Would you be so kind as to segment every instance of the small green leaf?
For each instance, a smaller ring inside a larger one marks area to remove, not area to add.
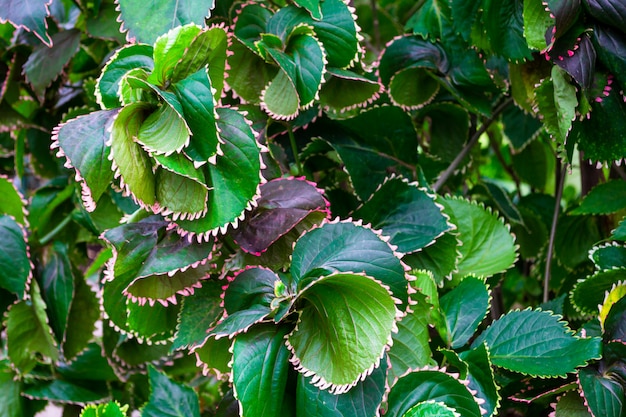
[[[371,224],[373,228],[382,230],[385,235],[391,237],[390,243],[398,247],[399,252],[408,253],[417,251],[433,243],[438,237],[451,228],[446,218],[441,212],[441,207],[436,204],[433,197],[429,195],[425,189],[418,188],[417,184],[408,182],[399,177],[392,177],[381,185],[379,189],[360,207],[353,213],[354,217],[363,219],[367,223]]]
[[[252,267],[239,272],[235,277],[231,279],[224,293],[224,307],[227,313],[230,314],[253,307],[257,305],[262,306],[269,307],[275,295],[274,293],[275,283],[281,279],[272,271],[264,268]]]
[[[124,290],[124,294],[129,296],[133,300],[148,300],[152,302],[159,299],[162,303],[166,300],[172,302],[176,302],[176,294],[180,294],[186,296],[192,293],[196,287],[201,286],[201,281],[209,277],[209,273],[206,267],[200,266],[199,267],[176,271],[177,272],[157,275],[157,274],[144,277],[140,277],[136,279]]]
[[[294,3],[300,7],[304,8],[310,13],[312,18],[316,20],[321,20],[323,16],[321,10],[321,3],[324,3],[319,0],[295,0]]]
[[[602,183],[594,187],[583,199],[580,206],[569,213],[576,215],[585,214],[604,215],[614,213],[623,209],[626,205],[626,182],[621,180],[612,180],[605,183]]]
[[[43,271],[41,279],[41,287],[43,299],[48,307],[48,315],[51,326],[58,342],[64,341],[67,329],[70,310],[75,293],[75,278],[67,251],[67,246],[59,242],[55,242],[50,258]]]
[[[191,44],[201,32],[201,28],[194,24],[188,24],[183,26],[178,26],[170,30],[156,39],[153,55],[154,59],[154,67],[148,79],[148,81],[159,86],[164,87],[169,83],[174,81],[172,75],[179,61],[183,60]],[[181,79],[186,77],[181,75]]]
[[[589,367],[580,370],[578,376],[579,383],[582,390],[585,401],[593,415],[611,417],[619,417],[623,415],[625,395],[624,387],[617,381],[611,378],[606,377],[594,367]]]
[[[53,46],[53,41],[47,33],[47,24],[46,19],[50,14],[49,8],[50,2],[25,2],[18,0],[8,0],[3,6],[2,12],[0,12],[0,20],[4,22],[7,21],[15,27],[24,29],[29,32],[31,32],[47,46],[49,47]]]
[[[273,118],[281,120],[291,120],[297,116],[300,108],[300,99],[295,84],[285,71],[281,69],[273,80],[270,82],[262,93],[261,100],[261,105],[266,112]]]
[[[22,381],[18,380],[14,372],[10,367],[8,361],[4,360],[0,364],[0,414],[7,417],[23,417],[25,414],[23,397],[20,395],[22,390]]]
[[[22,226],[6,214],[0,217],[0,240],[2,244],[0,247],[0,287],[1,287],[17,295],[19,299],[24,298],[26,292],[32,275],[32,267],[29,257],[29,248],[26,241],[26,233]]]
[[[585,403],[584,397],[583,399],[577,390],[567,392],[560,398],[556,404],[554,415],[556,417],[590,417],[594,416],[590,412],[588,407]]]
[[[216,280],[204,280],[200,288],[195,289],[194,293],[183,298],[182,307],[178,319],[178,324],[173,345],[171,350],[177,350],[186,347],[193,347],[203,342],[207,336],[207,330],[211,328],[222,315],[223,309],[220,305],[223,300],[219,297],[223,292],[221,288],[221,284]]]
[[[6,344],[9,358],[18,371],[23,374],[29,373],[39,362],[48,363],[54,363],[58,358],[58,350],[46,317],[45,306],[40,294],[38,285],[34,281],[31,285],[31,299],[27,301],[20,301],[9,308],[6,323]]]
[[[206,212],[207,206],[207,201],[209,192],[206,184],[197,181],[170,171],[165,169],[159,169],[156,173],[156,196],[162,214],[173,214],[177,218],[196,218],[201,216]]]
[[[620,268],[626,266],[626,247],[615,243],[612,243],[594,247],[590,252],[590,257],[598,269],[602,270],[606,270]]]
[[[585,365],[589,361],[600,356],[601,341],[597,338],[581,338],[574,336],[565,323],[549,312],[528,309],[521,311],[512,311],[494,322],[471,344],[474,349],[485,342],[489,350],[491,362],[495,365],[513,371],[535,376],[549,377],[564,376],[568,373],[574,372],[577,367]]]
[[[156,187],[154,174],[152,168],[152,162],[148,155],[135,140],[139,132],[140,127],[145,117],[145,112],[150,108],[144,103],[139,102],[124,107],[119,113],[112,126],[111,137],[111,151],[114,163],[125,189],[132,197],[145,206],[153,206],[156,201]]]
[[[239,40],[234,40],[232,45],[229,49],[232,53],[228,58],[228,77],[226,82],[233,90],[236,94],[249,103],[259,104],[261,101],[261,93],[276,76],[279,69],[271,65],[267,65],[263,59],[252,51]],[[237,22],[240,22],[245,14],[243,11]],[[244,11],[248,10],[252,6],[247,6]],[[264,7],[257,6],[261,9],[268,11]],[[293,88],[293,86],[287,86]]]
[[[79,49],[81,34],[76,28],[71,30],[61,31],[52,36],[51,46],[43,45],[37,46],[24,65],[24,73],[26,78],[41,101],[43,101],[46,88],[61,74],[64,68]]]
[[[148,402],[141,410],[143,417],[200,417],[199,403],[197,394],[194,390],[184,385],[174,382],[167,376],[160,372],[150,365],[148,368],[148,374],[150,382],[150,397]]]
[[[208,333],[209,336],[215,336],[215,338],[229,337],[230,338],[240,333],[248,331],[251,326],[267,319],[271,312],[269,306],[259,304],[255,304],[243,310],[236,311],[222,320],[212,329]]]
[[[112,183],[113,175],[112,165],[109,158],[110,148],[107,144],[111,135],[110,130],[115,118],[118,114],[118,109],[93,112],[87,115],[80,116],[56,127],[53,131],[53,147],[60,147],[60,154],[64,154],[68,163],[76,172],[77,176],[81,179],[82,199],[87,210],[94,211],[96,203]]]
[[[143,69],[147,71],[151,71],[154,65],[153,57],[153,50],[152,46],[140,44],[133,44],[120,48],[109,60],[103,69],[101,74],[97,81],[95,94],[97,101],[103,109],[112,109],[121,106],[119,94],[120,83],[123,78],[130,70]]]
[[[502,112],[502,122],[504,126],[504,133],[510,141],[515,152],[514,156],[528,145],[533,142],[543,130],[543,125],[540,120],[535,117],[531,114],[515,105],[510,105]],[[518,85],[513,82],[515,75],[511,75],[511,79],[513,92],[517,91],[514,87]]]
[[[91,404],[84,408],[79,417],[127,417],[128,405],[120,406],[116,401],[111,401],[105,404]]]
[[[524,35],[529,47],[542,51],[547,48],[546,35],[548,29],[554,26],[554,19],[550,16],[550,12],[542,0],[530,0],[524,1],[523,8]]]
[[[174,152],[179,152],[189,143],[190,131],[185,121],[178,112],[166,103],[164,103],[148,116],[141,124],[136,136],[135,140],[142,145],[147,152],[152,153],[169,155]]]
[[[545,79],[535,90],[535,97],[539,111],[543,116],[543,122],[546,129],[551,136],[561,143],[565,142],[571,128],[578,103],[576,96],[576,88],[565,79],[565,71],[554,65],[552,71],[552,78]]]
[[[92,339],[95,329],[96,323],[100,318],[100,308],[98,300],[95,294],[85,280],[80,275],[76,281],[74,298],[71,305],[67,321],[68,325],[61,348],[66,361],[76,361],[76,356],[84,350]]]
[[[485,317],[490,307],[490,294],[483,280],[471,276],[462,279],[458,286],[440,298],[440,306],[445,318],[448,330],[447,334],[448,338],[447,342],[450,347],[457,349],[465,345],[477,330],[479,325]]]
[[[360,107],[378,98],[381,88],[377,81],[371,79],[351,71],[332,68],[327,68],[327,72],[330,76],[322,86],[320,93],[320,104],[327,109],[331,109],[337,112],[346,111],[355,107]]]
[[[612,287],[619,282],[626,280],[626,265],[620,268],[597,272],[583,280],[578,280],[570,294],[570,298],[577,309],[582,312],[588,314],[597,314],[599,305],[603,303],[606,292],[611,290]]]
[[[292,361],[305,376],[313,375],[313,383],[321,388],[327,388],[336,393],[346,392],[362,378],[378,366],[385,348],[391,341],[391,332],[395,325],[397,310],[393,300],[387,289],[370,277],[351,273],[336,273],[319,279],[298,294],[297,298],[302,305],[297,326],[288,338],[288,345],[293,354]],[[325,307],[333,305],[332,309]]]
[[[492,416],[497,410],[500,404],[501,397],[499,391],[500,390],[496,383],[493,368],[486,345],[482,344],[474,349],[465,351],[460,354],[460,358],[467,363],[468,372],[467,377],[469,383],[467,387],[477,392],[477,397],[485,401],[481,406],[486,412],[485,416]]]
[[[404,417],[408,411],[420,403],[431,401],[439,402],[454,410],[464,417],[481,417],[481,412],[476,400],[466,387],[456,378],[443,372],[435,370],[425,370],[411,373],[398,380],[391,390],[388,397],[388,409],[386,414],[390,417]]]
[[[128,30],[127,40],[152,44],[157,40],[158,36],[176,27],[193,23],[202,26],[215,4],[215,0],[184,0],[173,2],[143,4],[130,0],[118,0],[119,8],[124,28]]]
[[[456,276],[461,277],[472,274],[479,276],[489,276],[510,269],[517,257],[516,248],[513,237],[510,233],[508,227],[492,212],[475,203],[460,199],[448,197],[437,201],[444,205],[444,212],[450,216],[451,222],[457,226],[458,238],[463,244],[458,248],[462,256],[457,266]]]
[[[454,232],[448,232],[437,239],[434,244],[424,248],[420,251],[406,256],[402,259],[414,269],[426,270],[432,272],[434,278],[437,285],[442,286],[446,277],[450,277],[454,271],[455,272],[462,255],[459,249],[460,243]]]
[[[252,417],[277,416],[282,414],[285,392],[289,367],[289,352],[285,344],[284,338],[289,329],[283,326],[267,325],[263,326],[256,326],[246,333],[237,336],[233,345],[233,354],[232,373],[234,394],[240,404],[240,414]]]
[[[24,217],[24,206],[25,204],[21,196],[17,190],[13,182],[7,177],[0,175],[0,195],[2,195],[2,199],[0,202],[0,215],[9,215],[18,223],[24,225],[25,218]]]
[[[442,402],[437,402],[433,400],[428,400],[417,404],[405,413],[402,417],[427,417],[431,416],[448,417],[458,417],[459,415],[455,409],[449,407]]]

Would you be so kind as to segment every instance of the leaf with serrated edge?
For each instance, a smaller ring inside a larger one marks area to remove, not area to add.
[[[574,391],[569,391],[559,398],[555,406],[553,417],[593,417],[579,392],[576,390]]]
[[[397,383],[393,386],[388,396],[388,402],[389,406],[386,415],[390,417],[402,417],[413,407],[417,404],[429,400],[443,403],[448,407],[452,408],[465,417],[481,417],[481,411],[476,399],[466,386],[467,382],[458,379],[458,375],[446,374],[445,369],[440,370],[423,370],[411,373],[399,379]]]
[[[223,312],[222,301],[220,297],[222,293],[221,283],[216,280],[203,280],[200,288],[195,289],[194,293],[183,298],[181,310],[179,314],[177,328],[172,347],[172,350],[176,350],[186,347],[193,347],[203,343],[207,336],[207,330],[213,326],[221,316]]]
[[[324,108],[333,110],[337,112],[342,112],[365,106],[378,99],[382,90],[382,86],[376,80],[372,80],[364,76],[351,71],[332,68],[327,68],[327,73],[329,77],[320,90],[320,103]]]
[[[436,283],[439,287],[443,285],[446,277],[450,277],[453,273],[457,271],[457,265],[462,256],[459,250],[461,243],[454,232],[443,235],[433,244],[416,253],[405,256],[402,260],[415,269],[420,269],[429,271],[432,273]]]
[[[578,382],[582,390],[583,396],[587,405],[594,416],[619,417],[623,415],[625,395],[624,387],[618,381],[606,377],[594,367],[585,368],[580,370],[578,376]]]
[[[150,382],[150,397],[148,402],[141,410],[141,415],[145,417],[177,417],[181,416],[190,417],[200,417],[200,412],[198,396],[193,389],[185,385],[174,382],[164,374],[158,371],[151,364],[148,368],[148,374]]]
[[[16,294],[20,300],[24,298],[29,287],[32,276],[32,271],[33,267],[30,261],[29,248],[26,239],[26,230],[11,217],[3,214],[0,218],[0,239],[3,243],[0,247],[0,287],[1,287]]]
[[[76,278],[68,255],[68,247],[60,242],[55,242],[49,260],[46,264],[41,277],[41,283],[42,297],[48,307],[48,315],[51,326],[55,334],[57,341],[61,342],[64,340],[67,329],[70,310],[75,294],[75,282]]]
[[[598,270],[606,270],[620,268],[626,266],[626,246],[620,244],[616,242],[612,242],[599,245],[592,248],[589,253],[589,257],[594,263]]]
[[[68,381],[58,379],[50,382],[46,381],[40,382],[24,390],[23,395],[31,399],[38,399],[70,404],[84,405],[88,403],[100,402],[110,398],[109,393],[105,384],[97,385],[92,383],[88,386],[81,385]]]
[[[599,358],[601,341],[597,338],[580,338],[575,336],[563,321],[549,312],[528,309],[512,311],[492,323],[472,344],[473,349],[485,342],[489,350],[492,363],[496,366],[529,375],[545,377],[565,376],[567,373],[574,372],[577,367],[585,365],[590,360]]]
[[[626,280],[626,266],[621,268],[597,272],[594,274],[578,281],[570,293],[570,298],[574,306],[580,311],[587,314],[595,314],[598,310],[598,306],[603,302],[606,292],[610,290],[615,284]]]
[[[189,24],[182,26],[178,26],[170,30],[157,38],[154,44],[154,50],[153,54],[154,60],[154,67],[148,79],[148,81],[164,88],[172,79],[172,74],[175,69],[178,62],[183,59],[191,42],[201,33],[201,28],[194,24]]]
[[[232,379],[235,398],[239,401],[241,410],[239,414],[251,417],[277,416],[282,414],[281,410],[283,406],[289,366],[289,352],[285,344],[284,338],[290,329],[284,326],[262,325],[250,329],[247,333],[236,336],[233,346]]]
[[[273,118],[280,120],[290,120],[294,118],[298,115],[300,104],[300,99],[296,87],[285,71],[279,70],[278,74],[267,86],[263,91],[261,95],[261,107]]]
[[[160,107],[149,115],[142,123],[137,133],[135,140],[142,145],[147,152],[152,153],[169,155],[175,152],[179,152],[188,145],[190,137],[189,129],[184,119],[167,103],[163,103]]]
[[[226,338],[217,339],[214,337],[207,337],[203,342],[192,350],[196,357],[196,362],[198,367],[202,367],[202,373],[205,375],[212,373],[221,379],[225,379],[224,377],[229,375],[233,358],[232,351],[233,340]]]
[[[480,406],[486,410],[485,417],[491,416],[496,412],[500,405],[501,397],[499,393],[500,389],[496,383],[492,365],[489,357],[489,353],[485,344],[461,353],[460,358],[467,363],[468,371],[467,379],[469,380],[468,388],[476,391],[476,395],[485,402]]]
[[[14,371],[10,367],[8,361],[2,361],[0,364],[0,415],[8,417],[23,417],[25,414],[23,399],[20,394],[22,390],[22,381],[16,378]]]
[[[293,354],[291,361],[304,376],[313,376],[312,383],[323,389],[329,388],[331,392],[340,393],[347,391],[380,364],[380,360],[384,352],[391,343],[391,333],[397,329],[395,323],[400,315],[388,290],[378,282],[365,275],[350,273],[337,273],[318,279],[298,294],[297,299],[302,305],[297,326],[288,337],[288,345]],[[323,329],[332,329],[329,333]]]
[[[0,13],[0,22],[8,22],[16,28],[22,28],[29,32],[31,32],[47,46],[50,47],[54,44],[47,32],[48,25],[46,19],[50,14],[49,7],[53,0],[35,2],[16,0],[7,0],[3,5],[3,9]]]
[[[26,209],[25,206],[26,204],[21,195],[17,190],[12,180],[0,174],[0,195],[2,195],[2,199],[0,202],[0,215],[5,214],[10,216],[17,222],[25,226]]]
[[[192,219],[200,217],[206,212],[208,196],[209,192],[206,184],[197,181],[170,171],[166,169],[158,169],[156,172],[156,197],[159,204],[159,212],[164,215],[171,214],[176,218],[187,218]]]
[[[115,401],[111,401],[105,404],[91,404],[84,408],[79,417],[127,417],[128,405],[121,406]]]
[[[172,273],[157,275],[152,275],[135,279],[124,291],[124,294],[130,297],[133,301],[141,303],[147,301],[152,304],[156,301],[165,302],[175,300],[175,295],[178,294],[185,296],[193,294],[194,290],[202,285],[201,281],[210,277],[208,268],[201,266],[199,267],[176,271]]]
[[[614,213],[623,209],[626,205],[626,182],[622,180],[612,180],[605,183],[598,184],[585,195],[579,207],[576,208],[569,213],[573,215],[588,214],[599,214],[604,215]]]
[[[403,417],[424,417],[428,416],[449,417],[461,417],[454,408],[448,407],[445,403],[432,400],[428,400],[419,403],[414,406],[409,410],[405,413]]]

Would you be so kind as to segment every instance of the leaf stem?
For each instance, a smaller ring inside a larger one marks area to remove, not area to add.
[[[512,103],[513,98],[509,97],[494,109],[493,113],[490,118],[486,120],[474,134],[463,149],[455,158],[444,172],[440,176],[432,187],[435,192],[438,192],[440,188],[444,185],[457,169],[460,164],[466,157],[482,135],[491,125],[505,108]]]
[[[296,141],[291,124],[287,124],[288,132],[289,137],[293,155],[296,166],[298,172],[297,173],[298,176],[303,175],[303,170],[299,156],[297,148]]]
[[[560,208],[560,202],[562,197],[564,186],[565,178],[567,171],[567,165],[564,165],[560,172],[560,177],[558,178],[554,210],[547,251],[546,264],[544,276],[543,301],[545,304],[549,299],[549,287],[551,275],[552,258],[554,249],[554,244]]]
[[[42,246],[47,244],[48,243],[66,226],[71,222],[72,218],[71,213],[70,213],[52,230],[47,234],[39,240],[39,242]]]

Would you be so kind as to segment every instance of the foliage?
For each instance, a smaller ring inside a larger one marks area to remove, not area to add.
[[[620,165],[626,156],[626,8],[617,0],[550,1],[366,0],[183,1],[142,4],[128,0],[24,2],[5,0],[0,10],[0,288],[0,415],[34,416],[51,402],[64,408],[63,416],[319,416],[388,416],[624,415],[626,383],[626,174]]]

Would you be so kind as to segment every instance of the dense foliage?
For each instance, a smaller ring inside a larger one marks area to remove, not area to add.
[[[65,416],[307,416],[370,417],[556,415],[623,417],[626,413],[626,174],[620,163],[626,158],[626,7],[621,0],[353,0],[314,0],[141,2],[132,0],[0,1],[0,303],[0,416],[33,416],[51,402],[63,407]]]

